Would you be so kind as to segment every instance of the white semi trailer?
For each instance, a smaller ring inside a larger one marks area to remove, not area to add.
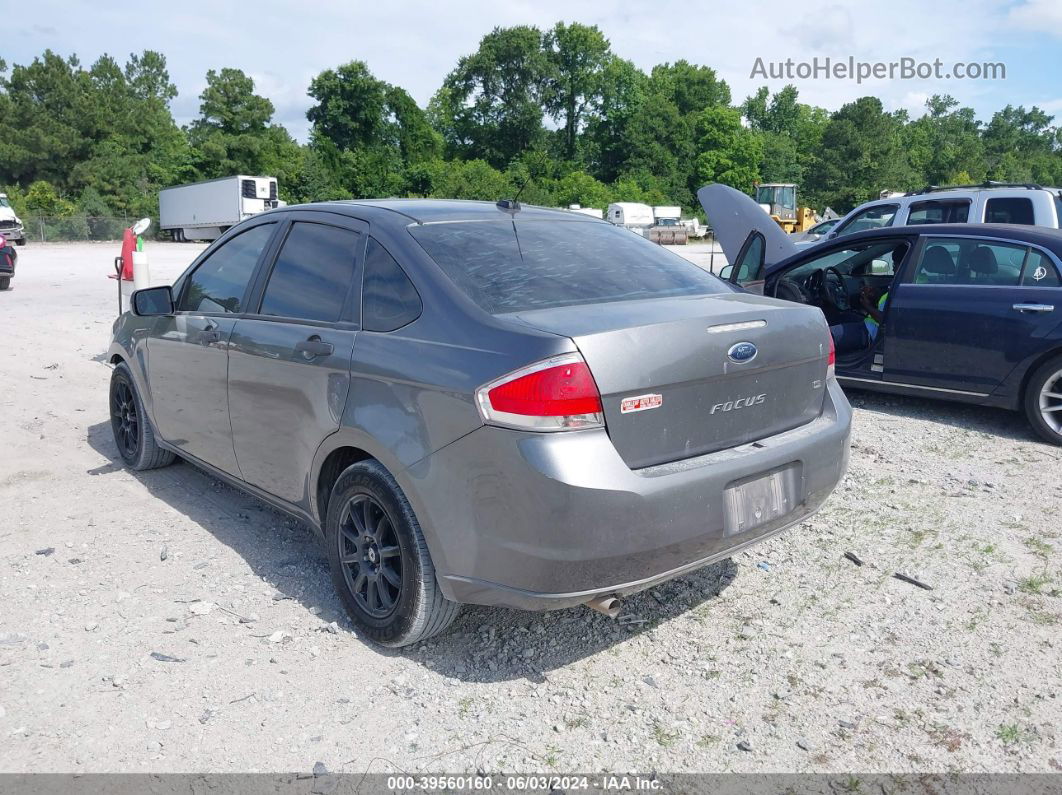
[[[232,226],[253,215],[282,205],[277,196],[277,181],[275,177],[238,175],[163,189],[159,194],[159,216],[160,228],[170,232],[175,241],[213,240],[219,237]]]

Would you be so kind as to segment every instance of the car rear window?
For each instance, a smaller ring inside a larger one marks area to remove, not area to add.
[[[410,227],[410,233],[459,289],[486,311],[497,314],[554,307],[675,296],[705,295],[730,291],[724,283],[697,266],[626,229],[606,223],[558,221],[505,221],[428,224]]]

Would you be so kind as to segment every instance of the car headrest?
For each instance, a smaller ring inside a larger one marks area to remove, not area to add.
[[[971,254],[968,261],[968,265],[971,271],[983,275],[988,275],[997,273],[998,269],[998,264],[993,251],[989,248],[985,246],[978,246]]]
[[[947,249],[940,245],[935,245],[928,248],[923,259],[923,268],[924,272],[943,275],[953,275],[956,271],[956,267],[955,263]]]

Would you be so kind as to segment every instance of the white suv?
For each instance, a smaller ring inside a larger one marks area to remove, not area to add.
[[[839,222],[823,239],[828,240],[858,231],[893,226],[942,223],[999,223],[1033,225],[1057,228],[1062,227],[1062,190],[1035,185],[987,182],[982,185],[947,188],[933,188],[869,202],[854,209]]]

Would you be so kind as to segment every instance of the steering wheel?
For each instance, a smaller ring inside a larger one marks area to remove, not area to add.
[[[846,285],[843,275],[834,266],[828,266],[820,271],[819,287],[820,295],[824,302],[839,311],[848,311],[851,307]]]

